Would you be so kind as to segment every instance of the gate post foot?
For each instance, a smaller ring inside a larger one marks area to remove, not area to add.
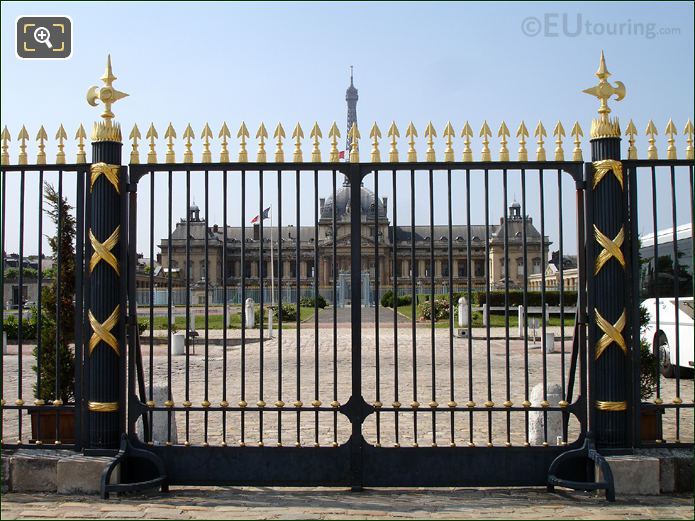
[[[122,434],[119,452],[114,460],[104,471],[101,478],[101,499],[108,499],[111,491],[117,493],[138,491],[146,489],[159,487],[161,492],[168,492],[167,476],[162,460],[150,451],[135,448],[131,444],[126,434]],[[156,468],[158,476],[152,479],[139,482],[111,484],[109,482],[112,474],[118,464],[125,464],[132,459],[143,459],[152,463]]]
[[[593,439],[593,433],[587,432],[585,440],[580,448],[563,453],[556,457],[548,469],[547,488],[548,492],[553,492],[556,485],[578,490],[605,490],[606,501],[615,502],[615,492],[612,472],[605,458],[596,450]],[[559,466],[568,460],[573,459],[587,459],[598,465],[603,476],[603,480],[594,482],[584,481],[574,481],[558,478],[556,474]]]

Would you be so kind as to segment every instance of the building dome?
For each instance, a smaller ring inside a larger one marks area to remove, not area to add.
[[[374,193],[363,185],[360,189],[361,193],[360,200],[362,220],[374,220],[377,209],[376,198]],[[339,221],[349,219],[350,209],[350,186],[344,186],[336,191],[336,220]],[[329,196],[321,208],[320,219],[330,221],[333,217],[333,197]],[[384,200],[379,200],[378,205],[379,219],[386,219],[386,205]]]

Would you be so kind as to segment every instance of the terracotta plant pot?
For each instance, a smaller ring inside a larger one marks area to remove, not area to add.
[[[659,433],[661,430],[661,424],[663,412],[655,407],[643,407],[641,408],[640,431],[640,439],[644,442],[655,442],[659,437]]]
[[[39,441],[44,444],[54,444],[56,440],[56,428],[58,428],[58,440],[63,444],[75,444],[75,415],[74,410],[61,410],[59,424],[58,423],[58,410],[47,408],[38,410],[30,410],[29,413],[31,418],[32,436],[30,443],[35,443]]]

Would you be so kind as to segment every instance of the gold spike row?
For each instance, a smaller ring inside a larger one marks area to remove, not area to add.
[[[67,138],[67,134],[62,124],[61,124],[55,136],[57,143],[58,150],[56,156],[56,164],[65,164],[64,142]]]
[[[46,164],[45,142],[48,138],[47,134],[43,126],[41,126],[37,134],[36,139],[39,143],[38,146],[39,150],[37,156],[36,163],[40,165]]]
[[[2,140],[2,152],[1,157],[0,164],[5,165],[10,165],[10,159],[8,150],[9,146],[9,142],[11,141],[11,136],[7,127],[5,126],[0,136]]]

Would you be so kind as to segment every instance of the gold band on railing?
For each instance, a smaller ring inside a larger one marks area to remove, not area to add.
[[[119,402],[102,402],[88,401],[88,409],[93,412],[114,412],[118,411],[119,407]]]
[[[93,315],[91,309],[88,313],[89,322],[93,330],[93,333],[89,342],[89,354],[91,355],[93,351],[101,340],[111,347],[118,356],[120,356],[120,351],[117,339],[115,337],[110,331],[118,322],[120,314],[120,308],[117,306],[106,320],[101,324]]]
[[[595,317],[597,325],[604,333],[598,341],[595,348],[595,359],[598,359],[609,345],[614,342],[618,345],[626,355],[628,351],[622,332],[626,323],[626,311],[624,309],[621,315],[618,319],[615,324],[611,324],[610,322],[603,318],[599,311],[595,308]]]
[[[623,173],[622,164],[619,160],[607,159],[606,160],[594,161],[592,164],[594,168],[594,173],[592,185],[592,188],[595,189],[601,181],[609,172],[613,172],[622,189],[624,188]]]
[[[103,174],[107,180],[111,183],[118,194],[120,194],[119,173],[120,166],[108,164],[101,162],[99,163],[91,164],[90,173],[91,171],[90,190],[92,190],[97,179]]]
[[[595,405],[596,409],[603,411],[614,412],[623,411],[627,410],[627,401],[621,401],[617,402],[613,401],[604,401],[596,400]]]
[[[626,263],[624,256],[620,248],[624,241],[624,225],[620,230],[613,240],[604,234],[594,225],[594,232],[595,238],[599,245],[603,248],[596,258],[595,263],[594,275],[598,274],[602,268],[611,258],[615,258],[619,262],[623,269],[625,269]]]
[[[90,242],[94,251],[91,257],[89,267],[90,272],[91,274],[98,263],[103,260],[113,268],[116,274],[120,276],[120,269],[118,261],[111,251],[116,245],[120,238],[120,224],[107,239],[102,243],[95,237],[90,228],[89,235]]]

